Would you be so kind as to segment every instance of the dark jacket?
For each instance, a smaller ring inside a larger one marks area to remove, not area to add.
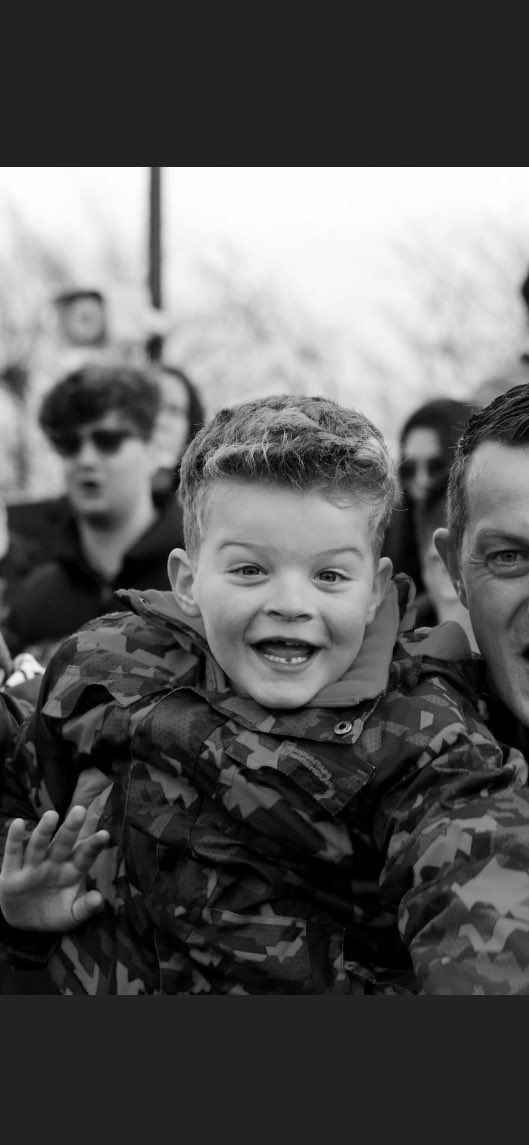
[[[10,607],[3,622],[3,634],[13,656],[28,649],[45,664],[57,642],[97,616],[125,606],[114,595],[117,589],[131,587],[169,589],[167,559],[172,547],[183,545],[182,512],[174,496],[160,513],[152,525],[127,552],[117,575],[110,582],[88,564],[81,549],[77,528],[71,514],[63,520],[61,534],[57,541],[57,556],[44,561],[22,581],[17,591],[13,593]]]
[[[16,594],[22,580],[31,573],[45,558],[45,552],[37,541],[24,534],[10,530],[8,549],[0,560],[0,623],[7,614],[13,598]]]
[[[0,821],[3,832],[13,814],[35,821],[50,804],[63,816],[72,802],[86,805],[91,825],[109,830],[110,844],[91,869],[91,883],[104,894],[104,912],[65,936],[35,936],[49,954],[48,973],[62,994],[446,994],[529,993],[529,944],[526,899],[504,894],[505,877],[525,886],[529,864],[527,766],[518,754],[506,762],[469,698],[455,687],[449,657],[468,658],[471,654],[460,626],[449,623],[427,635],[406,632],[404,578],[392,584],[354,664],[340,681],[323,689],[308,706],[297,710],[269,710],[234,692],[209,650],[200,625],[189,626],[171,593],[123,593],[120,602],[129,609],[92,622],[61,645],[47,669],[36,713],[15,756],[5,766]],[[13,958],[33,936],[8,929],[3,938]]]
[[[7,505],[8,525],[10,532],[26,537],[38,545],[44,556],[55,556],[65,528],[72,518],[70,504],[66,495],[31,501],[19,501]]]
[[[470,660],[462,660],[453,664],[459,688],[472,691],[478,699],[480,713],[490,730],[506,752],[513,748],[517,750],[529,761],[529,728],[522,725],[509,709],[491,693],[489,675],[486,663],[481,655],[475,653]]]

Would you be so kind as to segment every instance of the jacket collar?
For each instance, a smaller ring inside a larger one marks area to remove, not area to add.
[[[403,574],[399,574],[391,580],[372,624],[366,629],[363,643],[356,659],[340,680],[323,688],[312,700],[309,707],[326,708],[337,708],[354,705],[366,700],[373,700],[384,691],[387,686],[394,646],[399,632],[406,632],[413,627],[415,589],[410,579]],[[206,681],[208,690],[232,694],[226,677],[209,650],[201,620],[187,617],[181,610],[172,592],[120,590],[116,593],[135,613],[160,617],[178,631],[180,642],[190,650],[195,645],[207,656]]]

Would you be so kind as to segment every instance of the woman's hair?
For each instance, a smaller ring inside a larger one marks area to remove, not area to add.
[[[384,533],[395,503],[397,489],[395,467],[381,432],[358,410],[344,407],[325,397],[278,394],[219,410],[206,427],[199,431],[184,454],[181,465],[179,495],[184,510],[184,532],[187,551],[191,559],[196,559],[205,527],[211,489],[219,482],[231,481],[254,482],[316,492],[334,501],[354,496],[370,504],[374,554],[378,557]]]
[[[448,470],[452,462],[456,444],[466,422],[475,411],[476,405],[472,402],[450,398],[435,398],[418,407],[411,413],[402,426],[399,439],[402,452],[407,437],[413,429],[424,428],[430,429],[437,434],[440,443],[442,455]]]
[[[189,400],[189,406],[188,417],[189,425],[187,438],[184,447],[184,451],[198,430],[204,426],[206,421],[205,409],[197,387],[187,374],[180,368],[161,362],[159,368],[162,373],[177,378],[183,385]]]
[[[164,405],[165,395],[165,389],[163,385],[163,378],[175,379],[184,390],[187,397],[188,405],[186,414],[187,422],[187,429],[185,439],[182,446],[174,456],[171,465],[163,464],[153,473],[152,486],[153,498],[156,505],[161,508],[171,501],[179,486],[181,457],[195,435],[205,424],[205,412],[201,397],[196,386],[181,368],[168,364],[162,361],[154,368],[156,377],[160,380],[162,392],[162,410]]]
[[[470,401],[442,397],[433,399],[417,407],[403,423],[399,437],[402,464],[406,439],[413,430],[423,428],[432,430],[438,437],[444,466],[437,478],[432,484],[431,497],[439,492],[444,498],[450,468],[455,455],[457,443],[467,421],[478,407]],[[394,513],[384,541],[383,553],[391,558],[395,572],[404,572],[411,576],[419,594],[424,591],[416,534],[416,508],[405,490],[401,488],[400,502]]]

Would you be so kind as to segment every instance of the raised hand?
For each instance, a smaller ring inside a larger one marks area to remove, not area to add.
[[[59,818],[58,813],[50,809],[44,813],[25,844],[25,826],[23,818],[14,819],[8,830],[0,876],[0,908],[8,924],[19,929],[64,932],[75,928],[103,907],[103,896],[96,890],[86,891],[86,876],[89,869],[109,841],[108,831],[100,830],[83,837],[83,827],[86,817],[85,807],[77,805],[70,809],[61,826],[57,829]]]

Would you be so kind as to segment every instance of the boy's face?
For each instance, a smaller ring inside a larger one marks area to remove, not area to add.
[[[192,569],[184,550],[173,550],[169,559],[169,575],[177,598],[189,615],[201,616],[212,652],[238,693],[250,696],[265,707],[297,708],[308,704],[323,687],[339,679],[357,657],[367,625],[372,622],[391,573],[391,562],[386,558],[374,563],[368,505],[360,502],[335,505],[316,492],[298,493],[292,489],[249,483],[219,482],[210,495],[204,536],[196,564]]]

